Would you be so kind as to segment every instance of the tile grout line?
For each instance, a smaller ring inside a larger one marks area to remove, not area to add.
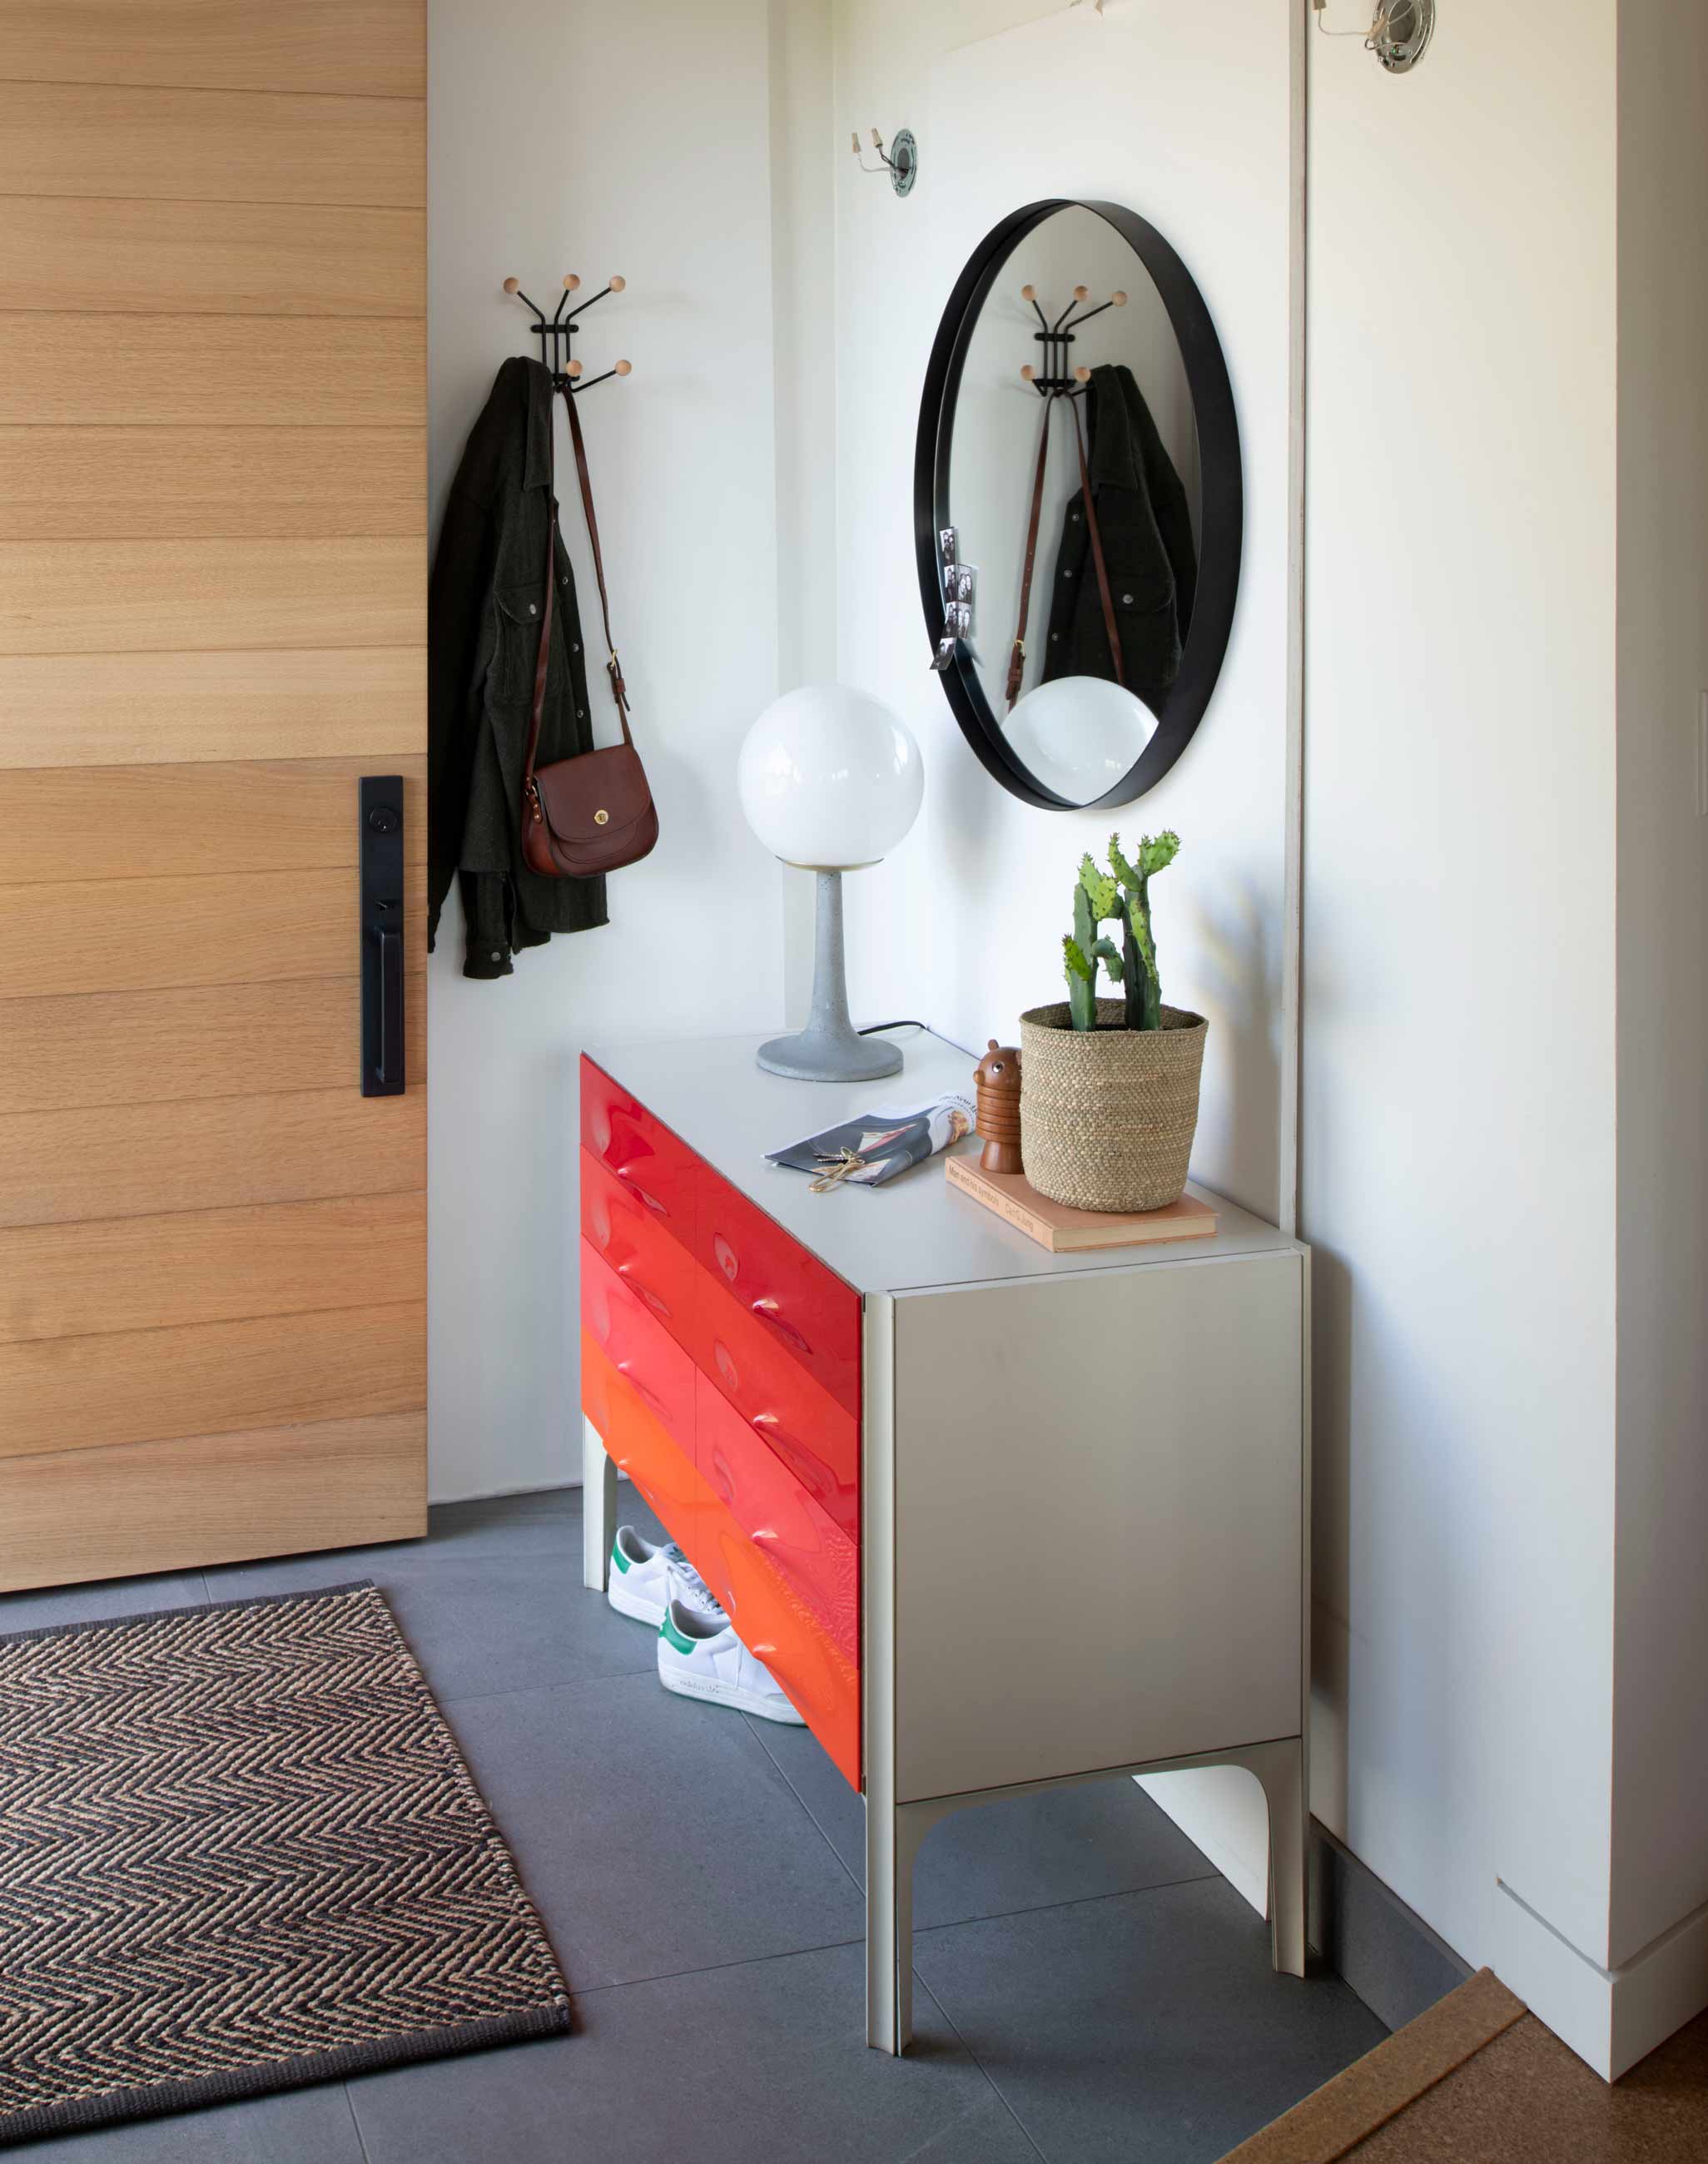
[[[1223,1874],[1213,1870],[1142,1887],[1117,1889],[1105,1894],[1075,1897],[1065,1900],[1038,1904],[1022,1908],[929,1925],[915,1925],[915,1940],[947,1931],[964,1930],[986,1923],[1058,1911],[1068,1911],[1115,1901],[1129,1900],[1165,1891],[1217,1881],[1226,1883]]]
[[[858,1936],[802,1947],[784,1948],[776,1951],[679,1971],[616,1980],[604,1985],[578,1988],[571,1984],[571,1999],[581,2000],[618,1991],[723,1972],[730,1969],[757,1967],[774,1962],[803,1958],[822,1952],[865,1946],[864,1932]]]
[[[945,2002],[933,1990],[916,1967],[913,1972],[915,1983],[937,2009],[973,2065],[976,2067],[1027,2144],[1043,2164],[1048,2161],[1014,2107],[949,2011]]]
[[[355,2101],[347,2079],[340,2083],[350,2114],[353,2128],[355,2133],[363,2164],[371,2164]]]
[[[793,1799],[817,1831],[864,1904],[865,1888],[808,1804],[770,1747],[752,1717],[744,1715],[750,1731]]]

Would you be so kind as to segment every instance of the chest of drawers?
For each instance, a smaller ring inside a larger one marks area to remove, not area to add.
[[[602,1051],[583,1059],[580,1080],[581,1342],[587,1586],[605,1589],[619,1469],[633,1479],[867,1807],[869,2041],[894,2052],[909,2038],[911,1859],[925,1832],[947,1811],[1041,1786],[1190,1765],[1240,1762],[1262,1781],[1271,1808],[1270,1909],[1277,1965],[1303,1972],[1307,1253],[1270,1226],[1221,1201],[1214,1240],[1055,1258],[949,1188],[934,1162],[886,1189],[812,1195],[805,1177],[765,1164],[763,1153],[863,1110],[967,1086],[971,1058],[933,1037],[910,1045],[905,1076],[880,1088],[801,1084],[759,1071],[744,1037]]]

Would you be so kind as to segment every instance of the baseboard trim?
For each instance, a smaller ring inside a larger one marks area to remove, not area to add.
[[[1468,1981],[1474,1972],[1450,1946],[1325,1826],[1311,1820],[1310,1939],[1325,1961],[1392,2031],[1406,2026]]]

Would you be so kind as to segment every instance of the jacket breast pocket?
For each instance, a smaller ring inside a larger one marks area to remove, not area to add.
[[[541,625],[541,587],[538,582],[497,587],[497,639],[494,670],[497,690],[506,698],[531,698],[538,664]]]

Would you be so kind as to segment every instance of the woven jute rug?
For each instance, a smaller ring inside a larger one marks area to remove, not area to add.
[[[568,1988],[506,1847],[381,1595],[368,1584],[0,1637],[0,2143],[224,2100],[570,2028]]]

